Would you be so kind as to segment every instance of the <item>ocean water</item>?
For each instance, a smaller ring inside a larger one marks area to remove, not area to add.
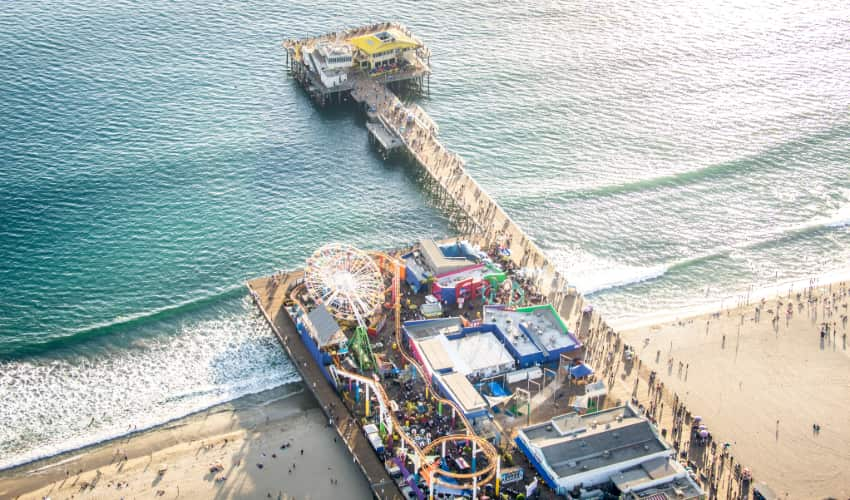
[[[244,279],[300,265],[315,247],[330,241],[349,241],[367,248],[393,247],[426,236],[441,237],[453,230],[435,209],[402,163],[383,163],[369,148],[361,119],[350,109],[318,111],[286,74],[280,41],[383,19],[406,22],[432,49],[431,95],[420,103],[439,124],[443,141],[467,160],[469,170],[610,319],[621,322],[734,296],[745,290],[840,271],[850,264],[850,4],[838,1],[672,2],[538,2],[532,5],[491,2],[373,2],[367,7],[336,2],[98,2],[5,2],[0,19],[0,402],[0,468],[141,428],[298,377],[245,297]]]

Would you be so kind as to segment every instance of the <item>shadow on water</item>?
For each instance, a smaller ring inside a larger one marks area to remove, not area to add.
[[[308,95],[295,80],[290,79],[290,84],[296,87],[299,103],[310,107],[320,119],[321,123],[327,124],[352,122],[362,129],[364,147],[368,149],[368,156],[380,164],[386,172],[402,172],[408,180],[412,182],[422,196],[425,205],[431,208],[447,222],[450,233],[457,233],[460,229],[452,220],[443,214],[457,212],[461,209],[450,200],[441,199],[429,181],[429,177],[413,158],[404,151],[396,151],[385,158],[379,151],[368,142],[368,132],[365,128],[368,119],[360,104],[349,97],[344,98],[341,103],[333,102],[323,107],[313,102]],[[398,98],[407,105],[427,101],[428,97],[413,91],[402,91]]]

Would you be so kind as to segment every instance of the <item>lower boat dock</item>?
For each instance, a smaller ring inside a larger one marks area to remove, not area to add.
[[[374,144],[381,152],[385,157],[394,151],[404,146],[402,139],[398,136],[382,117],[378,117],[378,120],[374,122],[368,122],[366,125],[370,135],[370,142]]]

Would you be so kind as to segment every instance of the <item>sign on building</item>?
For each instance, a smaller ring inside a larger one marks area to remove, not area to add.
[[[524,469],[520,467],[512,467],[501,470],[501,484],[509,484],[521,481],[524,476]]]

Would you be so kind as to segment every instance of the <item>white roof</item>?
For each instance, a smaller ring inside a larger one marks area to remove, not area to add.
[[[514,359],[492,332],[477,332],[451,341],[444,335],[438,335],[416,342],[422,354],[434,372],[452,370],[467,375],[476,372],[486,372],[501,371],[511,369],[515,363]]]
[[[543,370],[539,367],[536,366],[511,372],[506,375],[506,380],[508,384],[513,384],[522,381],[530,380],[535,380],[543,376]]]
[[[334,56],[343,56],[352,54],[352,49],[350,44],[346,43],[340,43],[324,42],[317,45],[317,50],[323,57]]]
[[[443,382],[447,389],[454,395],[454,399],[467,414],[487,407],[486,402],[480,394],[476,391],[474,387],[464,375],[456,372],[441,376]]]
[[[498,370],[505,367],[510,368],[514,366],[514,359],[511,355],[499,341],[492,332],[482,332],[468,335],[450,342],[455,355],[459,361],[455,368],[466,375],[472,372]]]
[[[438,372],[444,370],[453,368],[454,364],[451,357],[446,349],[446,340],[444,336],[440,335],[417,342],[421,352],[433,370]]]
[[[519,326],[519,316],[515,316],[513,312],[507,311],[500,307],[485,306],[483,309],[484,313],[484,323],[488,323],[495,324],[505,335],[518,352],[523,356],[539,352],[540,350],[521,330]]]

